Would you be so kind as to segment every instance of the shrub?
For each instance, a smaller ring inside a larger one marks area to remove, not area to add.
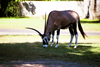
[[[20,10],[18,2],[16,2],[13,0],[8,0],[4,1],[6,0],[1,0],[0,5],[1,3],[0,13],[2,14],[0,16],[3,17],[18,17],[20,13]]]

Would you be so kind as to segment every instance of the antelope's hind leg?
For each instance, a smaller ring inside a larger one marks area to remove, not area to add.
[[[68,47],[72,46],[71,45],[73,40],[74,34],[74,32],[71,26],[69,27],[69,31],[71,35],[70,45],[69,43]]]
[[[73,27],[75,35],[75,41],[76,39],[75,44],[74,48],[77,48],[77,44],[78,38],[77,27],[77,23],[74,23]]]

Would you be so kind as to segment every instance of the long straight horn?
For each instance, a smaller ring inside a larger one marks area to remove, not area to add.
[[[46,12],[45,15],[45,21],[44,32],[44,36],[46,32]]]
[[[38,33],[39,33],[40,36],[43,36],[39,31],[33,28],[26,27],[26,29],[30,29],[36,31]]]

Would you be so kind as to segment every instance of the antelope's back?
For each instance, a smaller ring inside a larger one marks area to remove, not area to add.
[[[69,10],[65,10],[67,11],[51,11],[48,17],[47,23],[48,27],[48,28],[52,28],[52,30],[56,30],[61,28],[66,27],[72,23],[75,23],[79,17],[79,16],[75,11]]]

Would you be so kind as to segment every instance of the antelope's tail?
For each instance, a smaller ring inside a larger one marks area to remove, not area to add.
[[[80,18],[78,18],[78,26],[79,30],[81,33],[84,39],[85,39],[85,36],[87,36],[83,30],[83,29],[80,22]]]

